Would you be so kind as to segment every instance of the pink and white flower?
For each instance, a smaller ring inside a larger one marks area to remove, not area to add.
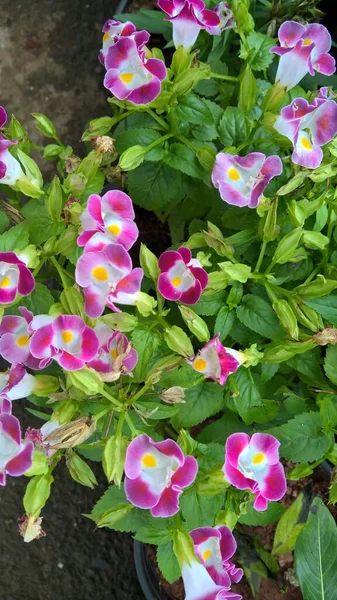
[[[327,97],[328,89],[326,87],[321,88],[318,95],[310,105],[305,98],[295,98],[290,105],[284,107],[274,125],[274,128],[281,134],[285,136],[292,141],[294,148],[292,156],[292,161],[296,164],[313,169],[319,166],[323,157],[323,153],[321,146],[326,144],[332,140],[337,134],[337,105],[335,101]]]
[[[85,246],[85,252],[102,250],[106,245],[114,242],[122,245],[126,250],[130,249],[137,239],[138,235],[138,229],[134,221],[135,215],[131,198],[123,192],[118,190],[110,190],[102,197],[96,194],[91,195],[88,200],[87,206],[81,217],[82,226],[84,230],[80,235],[77,242],[79,246]]]
[[[169,439],[159,442],[154,442],[147,434],[142,434],[134,439],[127,448],[125,467],[125,492],[128,500],[137,507],[150,510],[153,517],[169,517],[179,512],[179,498],[183,489],[191,485],[197,476],[198,464],[195,458],[191,456],[185,456],[177,443]]]
[[[182,569],[182,574],[185,590],[185,600],[243,600],[241,595],[227,590],[224,586],[215,584],[204,565],[196,561],[192,561],[191,566],[184,562]]]
[[[220,35],[225,30],[230,29],[236,26],[235,20],[234,19],[232,10],[229,4],[223,1],[218,4],[214,9],[214,11],[218,16],[221,22],[216,26],[206,28],[207,32],[213,35]]]
[[[163,11],[169,15],[168,21],[172,22],[173,28],[173,41],[176,48],[182,45],[184,48],[188,49],[193,46],[198,36],[201,29],[207,29],[217,27],[220,23],[220,19],[216,11],[205,9],[205,3],[201,0],[158,0],[158,5]]]
[[[109,49],[112,46],[117,42],[120,37],[128,37],[136,33],[136,27],[132,22],[128,21],[124,23],[113,19],[109,19],[104,23],[102,30],[103,33],[102,48],[99,54],[99,58],[100,62],[104,65],[105,56],[106,56]]]
[[[82,368],[96,356],[99,346],[99,341],[93,329],[87,326],[81,317],[70,315],[60,315],[56,318],[45,316],[34,317],[32,324],[34,332],[31,338],[30,349],[33,356],[44,361],[44,366],[47,366],[53,359],[63,368],[68,371],[74,371]]]
[[[34,358],[30,352],[30,338],[33,332],[30,327],[33,317],[33,313],[24,307],[18,307],[22,316],[10,315],[5,315],[2,319],[0,326],[0,355],[6,360],[12,364],[18,363],[23,364],[33,369],[40,369],[40,361]]]
[[[17,140],[6,140],[0,133],[0,184],[4,184],[14,186],[18,179],[24,175],[20,164],[9,151],[9,148],[17,143]],[[5,109],[0,105],[0,128],[4,126],[7,120],[7,115]]]
[[[224,347],[219,340],[219,333],[214,338],[207,343],[198,353],[195,357],[187,360],[193,368],[193,369],[203,374],[205,378],[209,378],[223,385],[225,384],[229,375],[237,371],[240,366],[245,362],[247,358],[245,354],[236,350]]]
[[[202,267],[198,259],[192,259],[192,254],[189,248],[185,247],[181,247],[176,251],[170,250],[163,253],[159,259],[159,267],[161,271],[158,280],[158,289],[161,295],[168,300],[179,301],[186,304],[193,304],[197,303],[208,282],[208,277],[207,273]]]
[[[226,452],[224,468],[224,473],[227,480],[235,487],[242,490],[248,489],[255,495],[254,508],[259,511],[265,511],[268,505],[268,501],[278,501],[283,497],[286,491],[286,479],[283,467],[279,461],[279,450],[280,442],[272,435],[261,433],[254,433],[251,439],[246,433],[234,433],[227,438],[226,445]]]
[[[11,402],[18,399],[25,398],[34,392],[35,384],[35,380],[34,376],[26,372],[26,371],[21,365],[17,364],[12,366],[9,370],[0,373],[0,413],[2,412],[11,413]]]
[[[230,590],[232,582],[238,583],[241,579],[243,575],[243,570],[236,567],[229,559],[235,554],[237,546],[235,539],[231,531],[228,527],[221,526],[216,528],[208,527],[197,528],[191,531],[190,534],[193,540],[195,553],[197,557],[204,566],[213,580],[216,584],[224,587],[225,589]]]
[[[31,467],[32,463],[33,443],[22,441],[20,424],[17,418],[9,414],[2,414],[0,416],[0,485],[3,486],[6,484],[6,478],[7,474],[16,477],[21,475]]]
[[[144,51],[137,45],[137,41],[128,37],[120,37],[116,44],[110,47],[105,58],[105,65],[107,72],[104,81],[104,85],[114,95],[120,100],[127,100],[132,103],[138,105],[144,105],[152,102],[161,93],[161,83],[166,77],[166,68],[164,62],[159,59],[153,58],[146,59]]]
[[[61,427],[61,425],[57,419],[51,419],[43,424],[43,426],[39,429],[32,428],[28,428],[25,435],[25,440],[31,441],[35,447],[41,450],[49,457],[54,455],[58,448],[53,448],[53,446],[57,446],[59,442],[58,440],[54,440],[51,442],[46,440],[47,437],[57,429]]]
[[[138,355],[135,349],[131,348],[131,345],[127,337],[119,331],[114,331],[107,325],[103,323],[99,323],[95,326],[94,330],[99,340],[99,349],[97,355],[88,365],[90,367],[101,373],[110,373],[114,371],[117,366],[117,371],[126,375],[132,372],[138,360]]]
[[[84,288],[85,300],[85,313],[92,318],[97,318],[102,314],[106,305],[114,311],[119,311],[114,304],[134,305],[138,299],[143,273],[142,269],[138,268],[132,269],[132,263],[131,258],[123,246],[119,244],[108,244],[102,251],[94,252],[85,252],[78,260],[75,273],[76,281],[80,286]]]
[[[274,155],[267,157],[263,153],[257,152],[253,152],[243,157],[221,153],[217,154],[212,173],[212,184],[219,190],[221,198],[229,204],[241,207],[247,206],[250,208],[256,208],[264,190],[273,177],[281,174],[283,169],[282,162],[278,156]]]
[[[35,286],[35,281],[33,275],[22,260],[13,252],[0,252],[0,304],[8,304],[14,301],[18,293],[19,295],[25,296],[31,293]]]
[[[327,29],[322,24],[312,23],[306,26],[294,21],[285,21],[280,28],[278,34],[280,46],[275,46],[271,48],[271,52],[281,55],[275,81],[288,89],[295,87],[308,72],[311,76],[315,74],[315,70],[326,75],[332,75],[335,71],[335,60],[329,53],[331,46],[331,37]]]

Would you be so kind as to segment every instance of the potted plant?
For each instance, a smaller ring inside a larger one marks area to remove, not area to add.
[[[97,484],[89,460],[100,460],[110,486],[88,516],[99,526],[132,533],[137,541],[157,547],[157,563],[164,579],[171,584],[182,576],[187,600],[242,599],[242,588],[236,587],[244,572],[255,596],[264,577],[275,578],[282,555],[295,552],[294,581],[299,583],[304,600],[332,599],[336,583],[337,530],[331,507],[337,500],[335,470],[323,485],[316,471],[326,460],[337,466],[335,435],[337,423],[337,334],[336,207],[337,106],[334,98],[335,62],[330,52],[331,41],[327,28],[312,20],[320,16],[314,7],[288,1],[281,10],[264,2],[234,1],[207,8],[200,0],[158,0],[161,11],[145,11],[106,22],[100,55],[112,115],[93,120],[83,134],[88,153],[81,159],[58,136],[51,120],[38,112],[33,114],[36,126],[50,142],[40,150],[44,159],[55,163],[57,175],[47,184],[30,154],[34,146],[23,126],[0,109],[0,185],[2,193],[0,249],[0,356],[10,364],[1,375],[0,410],[0,484],[5,486],[7,477],[24,475],[29,478],[19,527],[26,543],[45,535],[42,527],[43,509],[52,490],[53,470],[65,459],[71,478],[90,488]],[[171,234],[171,245],[161,253],[151,243],[137,247],[138,231],[134,205],[152,213]],[[32,412],[43,420],[42,427],[22,432],[15,411],[15,402],[23,398],[36,406]],[[273,525],[274,542],[264,545],[251,528]],[[144,24],[167,41],[167,49],[153,48]],[[166,587],[165,596],[178,599],[182,594]]]

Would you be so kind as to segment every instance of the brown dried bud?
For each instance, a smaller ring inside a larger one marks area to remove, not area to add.
[[[118,343],[116,348],[117,356],[114,360],[113,363],[112,371],[107,373],[100,373],[101,379],[105,382],[110,382],[115,381],[119,379],[120,375],[128,373],[130,375],[124,365],[124,361],[129,354],[132,348],[131,342],[130,341],[124,351],[124,341],[122,338]]]
[[[33,516],[28,517],[27,515],[23,515],[22,517],[17,520],[19,531],[21,535],[24,539],[24,542],[29,543],[35,539],[39,539],[46,536],[46,534],[41,528],[43,517],[38,517],[36,518]]]
[[[170,404],[181,403],[185,403],[184,396],[185,398],[184,388],[183,388],[179,386],[174,386],[170,388],[169,388],[160,394],[159,393],[159,398],[164,402]]]
[[[105,169],[104,172],[106,178],[109,183],[118,182],[122,180],[122,172],[121,168],[117,165],[115,166],[110,166]]]
[[[64,164],[64,169],[67,174],[69,174],[75,172],[79,166],[81,162],[80,158],[76,156],[70,156],[65,159]]]
[[[95,421],[88,417],[81,417],[81,418],[66,424],[52,431],[49,435],[45,437],[44,442],[50,444],[53,450],[56,450],[74,447],[82,443],[87,439],[92,436],[95,431],[96,427]]]
[[[337,329],[335,328],[326,328],[314,335],[312,339],[319,345],[324,346],[322,345],[333,344],[331,345],[337,344]]]
[[[115,139],[109,136],[98,136],[91,139],[91,145],[94,150],[99,154],[112,153],[115,151],[114,143]]]

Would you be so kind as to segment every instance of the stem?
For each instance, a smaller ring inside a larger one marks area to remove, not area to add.
[[[129,414],[127,413],[125,413],[125,419],[131,431],[133,436],[136,437],[138,434],[138,432],[132,421],[132,420]]]
[[[239,153],[242,149],[251,144],[253,144],[255,145],[267,142],[271,139],[273,139],[270,137],[268,138],[263,138],[249,139],[247,140],[239,146],[236,150],[237,153]]]
[[[169,131],[169,125],[160,117],[156,114],[154,110],[150,109],[147,109],[146,112],[148,114],[155,120],[156,120],[158,124],[159,124],[167,131]]]
[[[262,260],[263,260],[267,245],[268,242],[267,241],[263,241],[258,259],[256,266],[254,270],[255,273],[258,273],[261,266]]]
[[[109,406],[107,407],[106,407],[101,411],[95,415],[94,414],[93,419],[95,420],[96,424],[98,420],[110,412],[111,412],[111,407]]]
[[[125,406],[129,406],[135,403],[146,391],[152,387],[152,383],[147,383],[135,394],[128,399],[124,405]]]
[[[274,302],[278,299],[277,298],[271,286],[266,281],[265,284],[265,288],[273,303]]]
[[[169,133],[156,140],[150,144],[145,148],[145,152],[147,152],[149,151],[156,146],[162,143],[173,136],[175,134],[171,133]]]
[[[101,395],[108,399],[111,403],[120,408],[123,406],[122,402],[112,396],[104,389],[101,391]]]
[[[68,282],[66,281],[65,276],[62,269],[54,256],[50,256],[49,258],[51,262],[57,271],[60,277],[62,284],[64,288],[68,287]]]
[[[126,413],[125,412],[121,412],[119,418],[115,434],[116,437],[120,437],[122,435],[122,431],[124,422],[126,415]]]
[[[210,77],[215,78],[233,82],[237,82],[241,80],[239,79],[241,78],[232,76],[220,74],[212,72],[210,73]]]
[[[198,148],[191,142],[186,138],[184,136],[176,135],[177,139],[183,143],[188,147],[195,152],[197,152]]]

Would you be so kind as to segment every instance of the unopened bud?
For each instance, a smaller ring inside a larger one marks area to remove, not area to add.
[[[303,298],[319,298],[323,296],[328,295],[337,288],[337,280],[329,280],[325,279],[321,274],[314,281],[300,285],[292,291],[297,294]]]
[[[60,425],[63,425],[70,422],[74,415],[78,413],[80,404],[78,400],[70,399],[65,399],[64,401],[60,402],[58,407],[54,410],[53,414],[53,418],[58,421]]]
[[[151,296],[150,295],[143,292],[139,292],[138,298],[136,302],[136,307],[139,312],[143,317],[147,317],[151,315],[151,314],[155,314],[155,309],[157,306],[157,301]]]
[[[285,299],[277,299],[273,304],[273,308],[278,317],[281,324],[287,332],[288,331],[291,337],[297,340],[299,335],[299,332],[296,317],[291,307]]]
[[[62,292],[60,298],[62,304],[64,308],[65,313],[80,316],[83,318],[84,314],[84,300],[82,295],[80,291],[77,287],[66,287]]]
[[[70,450],[66,456],[66,462],[68,470],[71,476],[74,480],[82,485],[93,489],[97,482],[96,478],[92,470],[87,463],[74,452]]]
[[[173,530],[173,550],[181,568],[186,562],[189,566],[195,559],[194,545],[190,534],[184,529],[179,529],[181,528]]]
[[[204,320],[191,309],[185,306],[179,306],[180,313],[185,323],[191,332],[196,336],[199,341],[204,342],[209,341],[210,337],[210,333],[207,325]]]
[[[58,391],[60,386],[59,379],[56,377],[48,375],[43,375],[37,374],[39,375],[35,375],[35,382],[34,393],[36,396],[45,398],[51,396],[49,395]]]
[[[32,115],[35,121],[35,125],[38,130],[45,136],[51,138],[55,138],[56,134],[56,130],[51,120],[43,114],[41,113],[32,113]]]
[[[112,137],[104,135],[105,136],[98,136],[91,139],[91,144],[94,150],[99,153],[102,154],[110,153],[111,154],[115,151],[114,142],[115,141]]]
[[[214,164],[216,155],[216,151],[212,148],[208,146],[200,146],[197,151],[196,155],[198,160],[202,167],[209,171],[212,171]]]
[[[35,539],[39,539],[46,536],[46,533],[42,529],[42,523],[43,517],[37,517],[24,515],[17,520],[19,531],[21,535],[24,539],[24,542],[29,543]]]
[[[307,248],[323,250],[329,243],[329,238],[321,233],[316,231],[303,231],[303,243]]]
[[[145,148],[139,145],[134,145],[123,152],[120,157],[118,165],[123,171],[129,171],[137,168],[144,161],[146,153]]]
[[[75,172],[78,168],[82,160],[78,157],[73,155],[68,157],[64,160],[64,169],[67,174],[70,174]]]
[[[83,174],[88,180],[92,179],[95,175],[102,161],[102,155],[94,151],[92,151],[82,160],[78,169],[79,173]]]
[[[269,89],[262,102],[262,110],[267,111],[273,113],[278,112],[283,102],[286,91],[286,87],[281,85],[277,82]]]
[[[55,221],[59,221],[63,208],[64,203],[62,186],[58,177],[54,177],[50,185],[48,195],[46,196],[45,203],[47,211],[50,217]]]
[[[244,112],[249,113],[252,108],[256,106],[257,84],[256,80],[251,69],[249,65],[247,64],[240,82],[239,97],[239,106]]]
[[[109,132],[114,124],[114,118],[105,116],[90,121],[88,129],[83,133],[82,137],[82,141],[87,141],[98,136],[105,136],[105,134]]]
[[[170,349],[175,352],[185,357],[189,357],[193,356],[194,352],[193,347],[189,338],[185,332],[179,327],[173,326],[165,329],[164,333],[164,337],[165,341]]]
[[[170,388],[169,388],[161,393],[159,394],[159,398],[164,402],[169,404],[184,403],[185,403],[184,397],[185,397],[185,389],[179,386],[174,386]]]
[[[51,474],[44,474],[46,475],[35,476],[31,479],[27,486],[23,501],[25,511],[28,516],[38,517],[42,509],[45,505],[50,495],[53,478]]]
[[[71,371],[67,372],[67,382],[68,384],[67,389],[69,386],[73,386],[84,393],[89,396],[99,393],[103,390],[104,384],[98,372],[93,369],[88,367],[84,367],[84,368],[77,371]]]
[[[71,194],[75,196],[81,196],[85,189],[88,179],[83,173],[70,173],[66,179],[65,184]]]
[[[123,476],[126,452],[129,443],[126,437],[120,436],[112,436],[107,441],[104,447],[102,464],[104,472],[109,482],[114,482],[119,487],[120,487]]]
[[[232,280],[237,281],[241,283],[246,283],[250,276],[251,272],[251,267],[247,265],[243,264],[235,263],[234,265],[231,261],[219,263],[220,269]]]
[[[323,346],[324,345],[331,344],[333,345],[337,344],[337,329],[335,328],[326,328],[321,331],[317,333],[313,336],[313,340],[319,345]]]
[[[207,230],[202,232],[207,245],[215,250],[218,255],[223,256],[229,258],[233,257],[234,253],[233,247],[225,243],[222,233],[219,228],[212,224],[213,223],[207,222]]]
[[[153,252],[150,251],[145,244],[142,243],[140,251],[140,265],[144,272],[145,276],[155,281],[157,281],[160,271],[158,264],[158,259]]]
[[[126,504],[121,504],[111,508],[108,510],[96,521],[97,527],[101,528],[102,527],[112,527],[119,521],[125,517],[133,510],[134,506],[132,504],[128,504],[124,503]]]
[[[103,322],[113,329],[118,330],[122,332],[128,332],[133,331],[136,327],[138,323],[138,319],[134,316],[128,313],[112,313],[104,315],[98,320]]]

